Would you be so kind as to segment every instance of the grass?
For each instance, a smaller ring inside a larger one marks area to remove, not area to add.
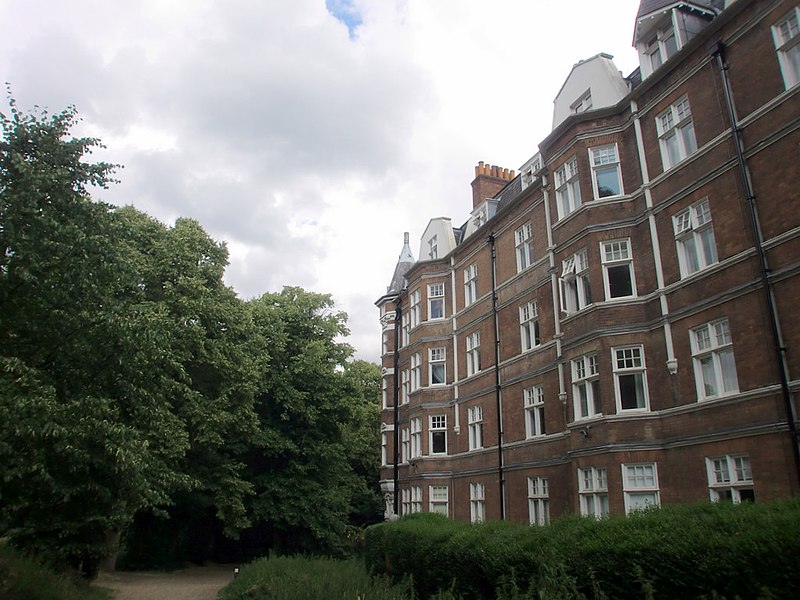
[[[404,600],[413,598],[410,585],[402,584],[391,586],[383,581],[369,576],[361,559],[338,560],[296,557],[271,557],[258,560],[243,567],[238,577],[219,593],[219,600],[311,600],[315,599],[338,600]]]
[[[109,590],[91,587],[77,576],[66,573],[57,573],[36,560],[25,556],[4,544],[0,543],[0,597],[4,600],[110,600],[112,596]]]

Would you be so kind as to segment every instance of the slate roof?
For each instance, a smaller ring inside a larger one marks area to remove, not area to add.
[[[387,294],[399,292],[406,287],[407,283],[405,275],[415,263],[415,261],[409,245],[409,233],[404,233],[404,245],[401,252],[390,284],[387,289]]]

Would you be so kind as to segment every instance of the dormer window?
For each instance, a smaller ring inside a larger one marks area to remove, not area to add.
[[[589,89],[570,106],[572,114],[578,114],[592,109],[592,100],[591,89]]]
[[[434,260],[438,258],[438,246],[437,235],[433,235],[433,237],[428,241],[429,246],[429,250],[428,254],[430,260]]]
[[[642,2],[642,7],[649,8],[654,12],[640,11],[634,35],[634,42],[639,56],[642,78],[646,78],[653,74],[665,63],[704,29],[708,24],[722,9],[721,2],[693,3]],[[671,9],[663,5],[673,4]]]
[[[521,187],[523,190],[534,183],[537,178],[535,174],[542,169],[541,161],[541,157],[537,154],[524,165],[520,168],[521,178]]]
[[[659,67],[678,51],[677,41],[673,27],[658,30],[656,35],[650,41],[647,46],[646,55],[650,63],[651,71],[655,71]]]
[[[485,224],[487,220],[486,215],[486,208],[482,208],[474,215],[473,220],[474,228],[476,229],[480,228],[484,224]]]

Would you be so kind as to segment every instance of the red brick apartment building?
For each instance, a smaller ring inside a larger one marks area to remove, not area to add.
[[[458,520],[504,519],[541,524],[564,514],[616,515],[644,506],[709,500],[762,501],[798,493],[800,475],[795,398],[800,385],[800,13],[797,0],[747,0],[700,2],[642,0],[632,41],[640,54],[640,69],[624,78],[604,53],[577,63],[556,97],[553,130],[518,173],[480,163],[475,170],[472,217],[460,228],[441,217],[428,222],[416,261],[406,240],[388,291],[377,301],[383,330],[382,482],[387,518],[417,511],[440,512]]]

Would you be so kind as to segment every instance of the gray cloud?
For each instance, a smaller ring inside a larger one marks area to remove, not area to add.
[[[618,37],[627,46],[638,0],[618,0],[632,20],[625,25],[600,2],[577,0],[571,6],[586,17],[572,23],[569,37],[551,24],[563,20],[563,6],[500,0],[490,7],[477,0],[355,0],[341,4],[319,0],[147,0],[126,3],[91,0],[0,0],[0,77],[10,82],[21,109],[37,103],[56,111],[74,103],[85,120],[78,133],[98,136],[110,146],[93,158],[123,163],[120,185],[97,195],[105,201],[134,205],[168,224],[180,215],[197,219],[214,239],[227,241],[232,259],[225,279],[245,298],[291,285],[334,295],[338,307],[350,313],[351,341],[362,357],[377,361],[380,341],[374,300],[385,291],[405,230],[412,233],[412,247],[430,216],[451,216],[459,226],[470,210],[472,168],[480,159],[515,169],[534,153],[542,132],[548,131],[552,99],[572,63],[602,50],[618,54],[606,41]],[[362,21],[351,39],[343,11],[354,8]]]

